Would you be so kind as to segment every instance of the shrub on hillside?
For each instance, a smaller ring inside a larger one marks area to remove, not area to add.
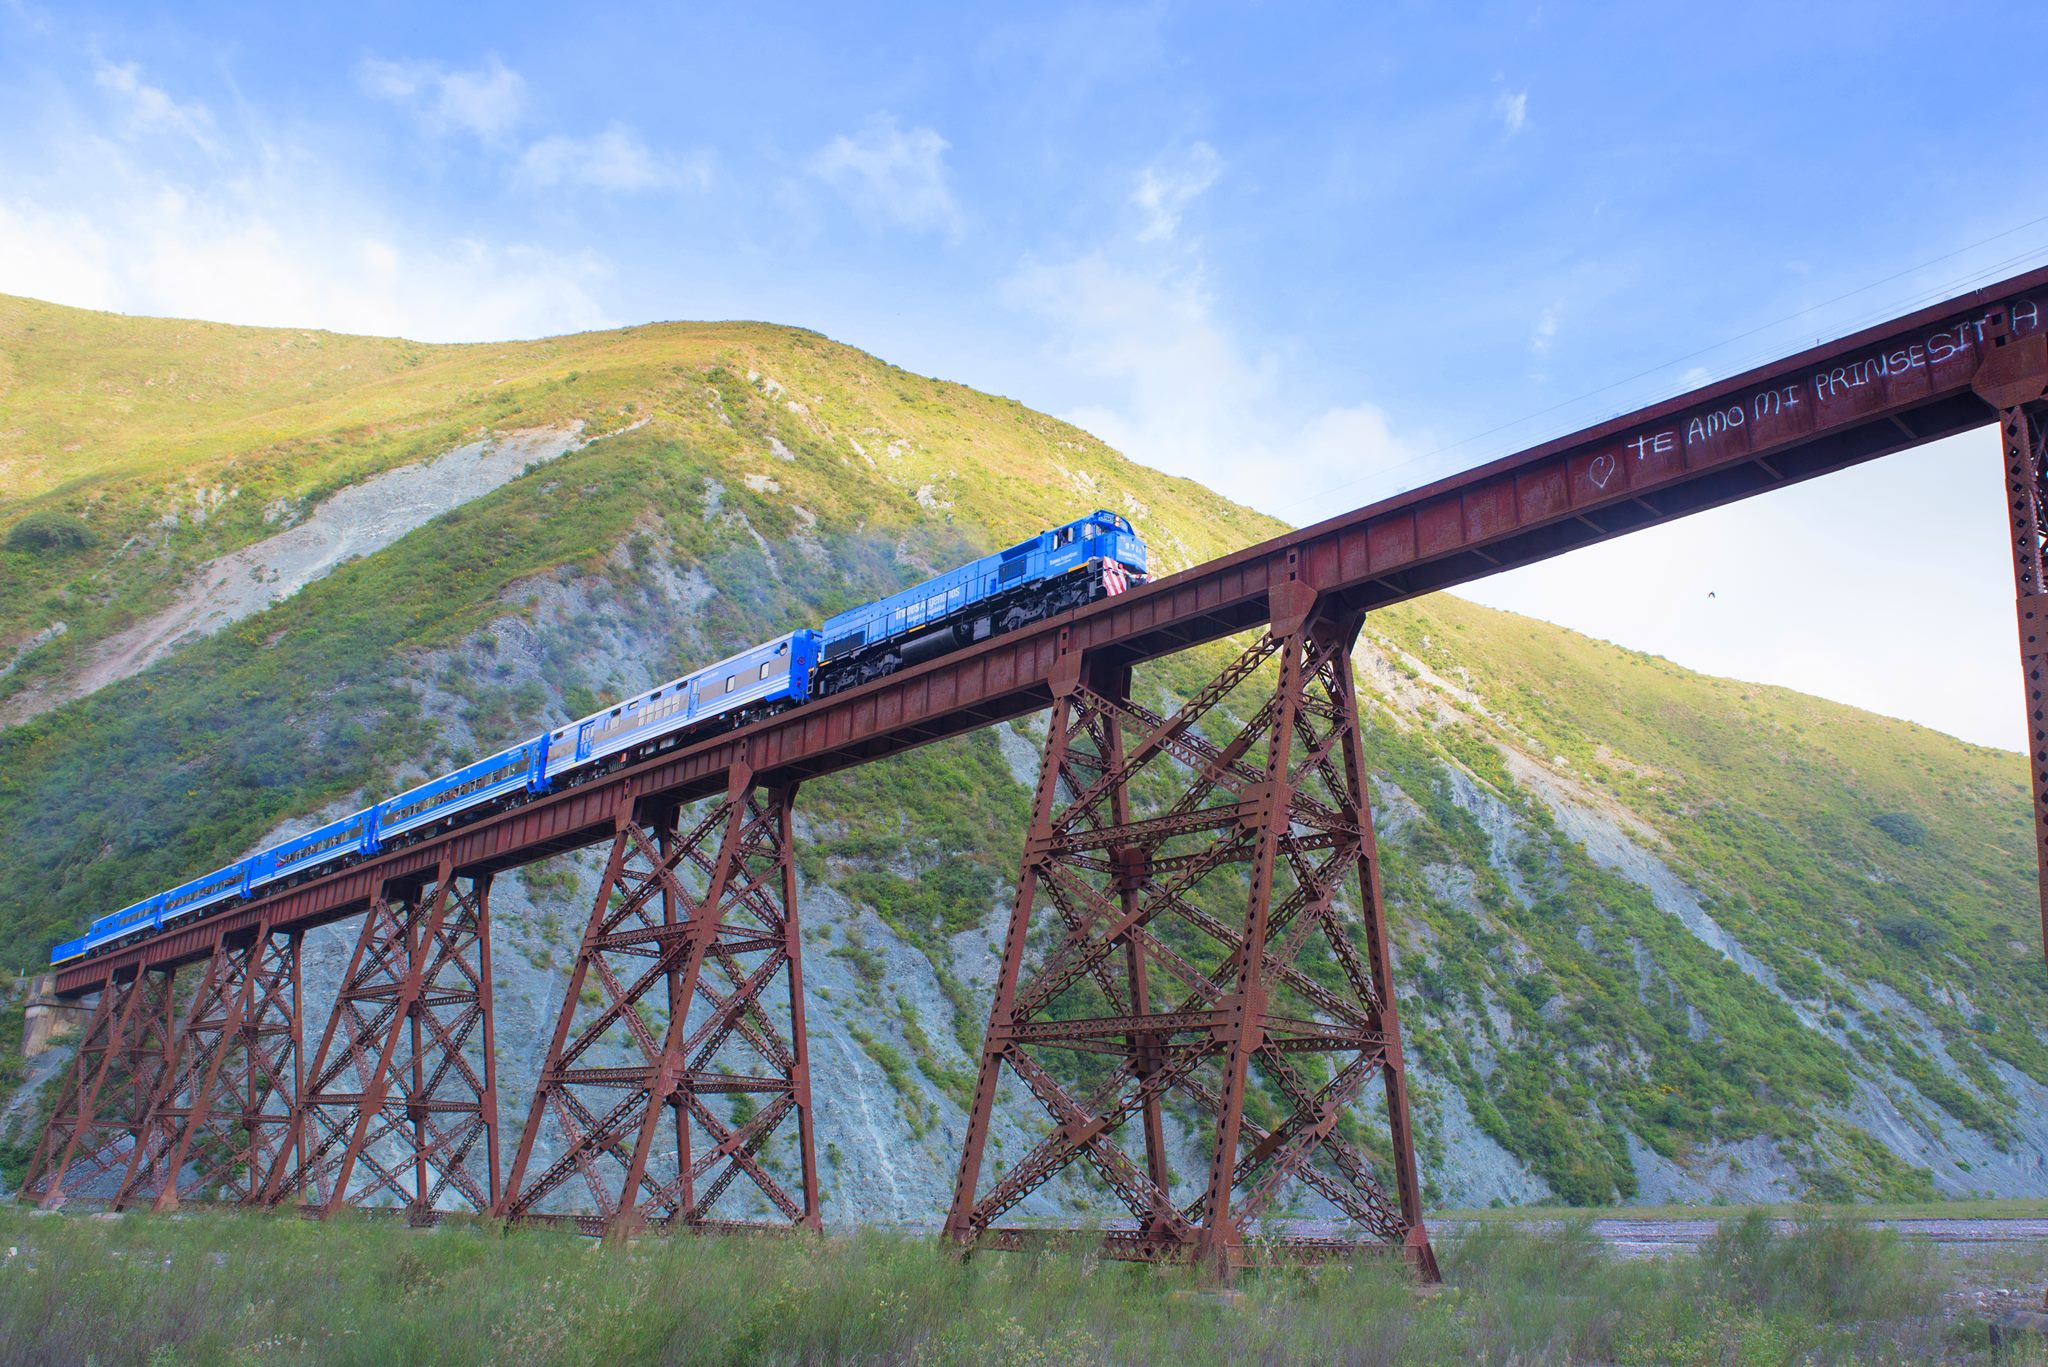
[[[1817,1322],[1870,1320],[1888,1315],[1933,1313],[1939,1293],[1938,1280],[1925,1252],[1906,1245],[1896,1233],[1813,1213],[1786,1234],[1777,1233],[1764,1215],[1753,1211],[1741,1219],[1722,1224],[1700,1250],[1700,1266],[1706,1286],[1731,1304],[1798,1315]]]
[[[63,554],[87,548],[95,542],[96,536],[90,527],[78,517],[56,512],[30,513],[18,521],[7,532],[3,545],[10,551]]]
[[[1876,920],[1876,927],[1882,935],[1901,947],[1910,951],[1918,951],[1934,948],[1947,938],[1947,932],[1943,927],[1930,921],[1904,913],[1883,915]]]

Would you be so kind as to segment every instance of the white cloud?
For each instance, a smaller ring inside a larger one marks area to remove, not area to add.
[[[1178,164],[1170,167],[1157,162],[1140,173],[1131,201],[1145,213],[1145,225],[1138,234],[1140,242],[1171,239],[1177,231],[1182,214],[1190,203],[1214,185],[1221,172],[1221,161],[1213,147],[1205,142],[1196,142]]]
[[[54,26],[47,10],[40,6],[32,6],[24,0],[0,0],[6,10],[23,30],[34,36],[47,36],[53,32]]]
[[[955,237],[961,230],[961,214],[948,183],[943,157],[951,144],[930,127],[902,128],[892,114],[870,115],[858,134],[835,136],[810,159],[809,171],[839,191],[862,215],[921,231],[939,231]]]
[[[438,136],[454,130],[466,131],[486,142],[500,141],[519,121],[525,108],[525,80],[494,56],[489,56],[475,69],[451,70],[437,63],[367,59],[358,68],[358,83],[365,93],[405,107],[426,131]]]
[[[65,208],[12,203],[0,196],[0,292],[22,294],[94,309],[116,309],[120,293],[115,284],[112,254],[98,224],[89,215]]]
[[[672,164],[654,154],[632,129],[615,122],[600,133],[584,139],[557,134],[540,140],[525,150],[514,177],[524,185],[546,188],[566,184],[622,192],[682,185],[707,189],[711,178],[711,159],[699,153],[680,165]]]
[[[446,237],[409,229],[337,169],[276,142],[244,157],[217,156],[204,174],[185,176],[103,137],[71,134],[38,143],[44,166],[0,180],[0,290],[85,307],[256,324],[307,326],[435,340],[478,340],[540,335],[609,324],[593,292],[609,271],[590,254],[559,254],[513,242]]]
[[[1071,261],[1026,264],[1005,283],[1005,298],[1051,325],[1054,357],[1079,389],[1096,395],[1062,414],[1139,461],[1201,482],[1249,505],[1298,520],[1312,520],[1314,509],[1303,507],[1303,496],[1413,461],[1412,448],[1391,431],[1384,414],[1370,403],[1313,409],[1303,404],[1289,369],[1278,355],[1251,352],[1226,331],[1198,274],[1115,262],[1101,251]]]
[[[138,64],[129,62],[121,64],[100,63],[95,70],[95,84],[120,98],[129,128],[139,132],[170,131],[188,138],[208,151],[213,148],[213,116],[203,104],[180,104],[160,88],[143,82]]]
[[[1557,335],[1559,324],[1559,313],[1556,305],[1543,309],[1532,331],[1529,346],[1532,353],[1539,355],[1547,354],[1551,350]]]
[[[1521,132],[1526,125],[1528,94],[1526,90],[1515,92],[1502,92],[1496,102],[1496,107],[1507,133],[1512,136]]]

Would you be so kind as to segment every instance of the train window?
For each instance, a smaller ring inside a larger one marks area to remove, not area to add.
[[[735,684],[735,676],[728,676],[725,678],[723,691],[729,693],[733,691]]]
[[[765,662],[760,666],[758,678],[765,680],[770,677],[773,666],[773,662]]]
[[[1058,529],[1054,534],[1053,545],[1056,549],[1071,544],[1074,538],[1074,528],[1070,526]]]

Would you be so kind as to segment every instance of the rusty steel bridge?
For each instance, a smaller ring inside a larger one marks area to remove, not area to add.
[[[26,1199],[166,1210],[186,1201],[390,1210],[426,1224],[452,1211],[601,1232],[820,1228],[792,812],[803,781],[1029,713],[1051,715],[945,1233],[965,1248],[1009,1248],[1074,1232],[1015,1215],[1021,1201],[1070,1167],[1103,1201],[1087,1232],[1109,1257],[1197,1260],[1222,1276],[1245,1264],[1389,1252],[1436,1276],[1421,1203],[1353,669],[1361,623],[1372,610],[1995,422],[2001,429],[2048,938],[2048,584],[2043,583],[2048,449],[2048,268],[1947,301],[733,732],[694,743],[61,970],[55,988],[91,1013],[25,1184]],[[489,902],[499,872],[593,845],[610,853],[524,1124],[504,1134],[496,1087]],[[1131,690],[1135,666],[1235,636],[1231,662],[1170,715],[1151,711]],[[363,922],[331,1009],[311,1020],[300,982],[305,931],[352,916]],[[998,1090],[1034,1101],[1045,1121],[1024,1151],[990,1155]],[[1275,1202],[1310,1192],[1339,1217],[1326,1238],[1274,1233]],[[1206,1174],[1177,1180],[1167,1154],[1169,1103],[1207,1158]]]

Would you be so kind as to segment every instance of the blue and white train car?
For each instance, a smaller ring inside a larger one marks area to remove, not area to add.
[[[442,777],[430,781],[372,808],[374,831],[372,848],[397,836],[421,828],[519,790],[538,791],[544,789],[548,736],[543,734]]]
[[[86,949],[90,952],[124,939],[130,935],[154,929],[157,924],[157,912],[165,895],[159,893],[93,922],[86,937]]]
[[[796,631],[735,655],[690,676],[691,696],[690,717],[691,725],[784,703],[800,703],[808,699],[810,681],[819,659],[819,636],[809,629]]]
[[[242,860],[190,881],[165,893],[156,918],[157,928],[197,914],[224,901],[244,895],[251,860]]]
[[[818,634],[802,629],[744,651],[696,673],[673,680],[645,693],[548,733],[545,779],[550,782],[564,773],[646,745],[678,731],[754,709],[792,705],[806,700],[819,657]]]
[[[360,857],[375,852],[375,807],[368,808],[267,849],[252,857],[248,885],[251,890],[298,873],[351,857]]]

